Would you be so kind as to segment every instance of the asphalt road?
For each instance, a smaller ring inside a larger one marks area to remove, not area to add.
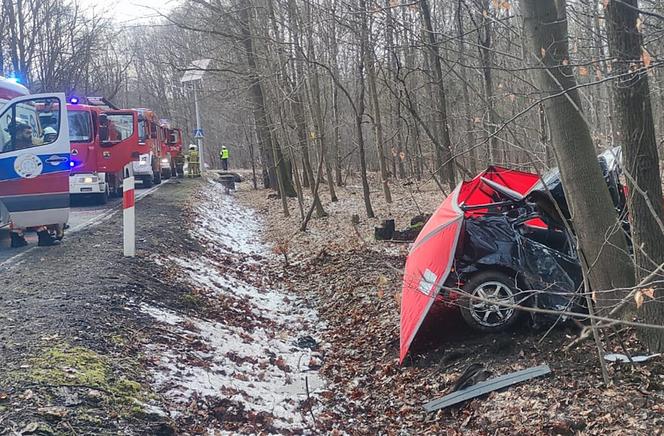
[[[69,220],[69,228],[65,232],[65,238],[62,243],[66,243],[68,234],[70,235],[82,231],[92,226],[98,225],[115,214],[121,212],[122,208],[122,200],[118,198],[109,199],[108,203],[104,205],[94,205],[93,200],[82,198],[73,199]],[[9,231],[5,229],[0,231],[0,271],[4,265],[6,266],[17,261],[27,252],[38,249],[48,250],[48,247],[37,247],[37,234],[32,232],[27,234],[26,238],[29,242],[28,246],[20,248],[10,248],[10,242]],[[136,201],[156,190],[163,185],[158,185],[148,189],[136,189]]]

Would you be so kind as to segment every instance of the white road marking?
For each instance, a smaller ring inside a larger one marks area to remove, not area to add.
[[[106,211],[100,214],[95,216],[89,220],[70,228],[66,232],[66,234],[74,234],[84,229],[98,225],[108,220],[122,209],[122,202],[120,202],[113,206]],[[0,268],[14,266],[9,264],[19,265],[16,261],[40,247],[34,246],[0,262]],[[166,183],[172,182],[169,180],[137,194],[135,200],[137,202],[146,196],[154,192]]]

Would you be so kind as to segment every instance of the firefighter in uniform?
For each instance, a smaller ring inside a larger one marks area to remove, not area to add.
[[[189,146],[188,163],[188,175],[191,179],[191,177],[200,177],[200,164],[198,151],[196,145],[192,144]]]
[[[227,171],[228,167],[229,151],[226,146],[222,146],[221,150],[220,151],[220,157],[223,171]]]
[[[177,153],[177,154],[174,159],[175,163],[176,173],[177,177],[180,178],[184,177],[184,171],[185,157],[181,150]]]

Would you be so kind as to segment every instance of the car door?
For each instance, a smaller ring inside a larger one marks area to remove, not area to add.
[[[15,227],[31,227],[35,226],[67,223],[69,215],[69,186],[70,146],[65,94],[37,94],[18,97],[9,101],[0,108],[0,201],[1,205],[8,213],[9,219]],[[56,114],[56,122],[45,129],[41,127],[39,114],[43,110]]]

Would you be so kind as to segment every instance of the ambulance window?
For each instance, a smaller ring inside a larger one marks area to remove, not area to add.
[[[5,153],[50,144],[57,140],[59,132],[59,122],[53,123],[42,129],[40,122],[42,112],[59,112],[58,100],[50,99],[33,99],[18,102],[5,109],[0,116],[0,152]]]
[[[92,138],[92,129],[90,113],[86,111],[68,111],[69,133],[71,143],[72,142],[91,142]]]

